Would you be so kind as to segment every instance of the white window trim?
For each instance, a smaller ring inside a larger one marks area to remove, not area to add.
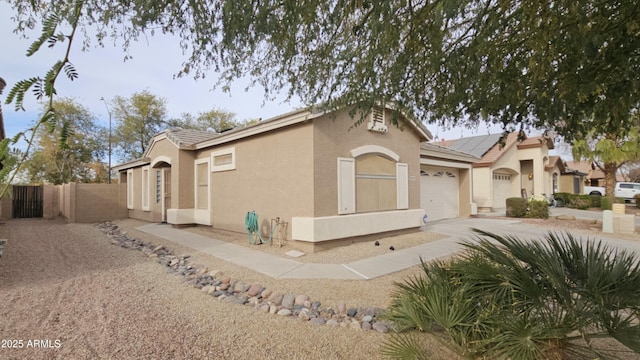
[[[150,211],[150,166],[143,166],[141,170],[141,202],[143,211]],[[145,177],[145,171],[146,173],[146,180]],[[146,194],[146,199],[145,198]]]
[[[355,158],[338,158],[337,160],[337,171],[338,193],[338,214],[342,215],[345,214],[352,214],[356,213],[356,197],[355,174]],[[343,186],[348,186],[351,196],[347,198],[343,198]],[[347,173],[343,173],[341,163],[350,164],[350,168],[347,169]]]
[[[134,194],[133,173],[133,169],[129,169],[131,170],[127,170],[127,208],[130,209],[134,209]]]
[[[162,169],[156,169],[154,173],[154,182],[155,198],[155,202],[156,204],[160,204],[162,203],[163,191],[163,183],[162,176],[163,178]]]
[[[213,152],[212,157],[208,158],[196,160],[194,162],[194,192],[195,196],[194,207],[196,209],[203,210],[205,209],[199,209],[198,198],[197,194],[198,190],[198,165],[205,163],[207,164],[207,168],[206,172],[207,176],[207,206],[206,210],[210,210],[211,206],[211,180],[209,174],[211,166],[213,159]],[[232,158],[235,159],[235,155],[232,155]]]
[[[396,163],[396,181],[397,191],[396,195],[397,197],[397,209],[404,210],[409,208],[409,183],[408,168],[408,164],[404,163]]]
[[[235,147],[230,147],[232,148],[228,148],[215,151],[212,151],[210,157],[211,161],[210,164],[210,168],[211,172],[227,171],[236,169],[236,164]],[[227,155],[231,154],[232,162],[229,164],[215,166],[215,157],[220,156]]]

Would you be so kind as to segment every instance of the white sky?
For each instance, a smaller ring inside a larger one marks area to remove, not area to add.
[[[284,95],[275,101],[265,103],[262,88],[257,87],[244,91],[248,82],[235,82],[228,94],[218,90],[212,90],[218,74],[212,73],[204,80],[189,78],[174,79],[173,75],[178,71],[185,56],[181,52],[176,39],[167,36],[157,35],[130,47],[131,60],[124,61],[124,54],[120,47],[107,45],[103,48],[95,47],[86,52],[80,51],[80,41],[72,52],[70,59],[79,74],[79,78],[72,82],[65,77],[59,78],[56,88],[59,96],[74,98],[89,109],[104,126],[108,126],[108,114],[105,104],[100,98],[111,99],[117,95],[127,97],[136,92],[148,90],[153,94],[165,98],[169,117],[176,117],[185,112],[196,113],[218,108],[235,113],[238,120],[261,118],[265,119],[285,113],[301,106],[300,101],[284,102]],[[57,60],[62,58],[65,44],[59,44],[51,50],[45,46],[29,59],[25,54],[33,39],[39,35],[40,28],[29,34],[30,39],[22,39],[12,32],[16,25],[10,19],[13,13],[8,3],[0,2],[0,74],[8,83],[1,97],[7,136],[12,136],[32,125],[41,108],[30,93],[25,100],[25,111],[15,111],[13,106],[4,103],[10,90],[17,81],[35,76],[43,76]],[[428,129],[438,138],[454,139],[464,136],[483,135],[489,133],[487,127],[483,126],[476,130],[458,128],[447,131],[428,124]],[[502,131],[495,126],[490,132],[495,133]]]

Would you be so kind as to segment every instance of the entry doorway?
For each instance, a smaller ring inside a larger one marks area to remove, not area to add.
[[[162,200],[162,210],[161,208],[162,216],[162,221],[163,223],[167,222],[167,211],[171,206],[171,168],[162,168],[162,185],[161,187],[163,191]]]

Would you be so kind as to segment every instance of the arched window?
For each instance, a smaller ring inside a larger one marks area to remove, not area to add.
[[[356,206],[357,212],[366,212],[397,209],[397,189],[396,162],[383,156],[375,154],[361,155],[356,160]]]

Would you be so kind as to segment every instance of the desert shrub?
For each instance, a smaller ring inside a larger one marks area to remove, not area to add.
[[[558,205],[556,206],[566,206],[570,203],[570,199],[575,195],[570,193],[564,192],[554,193],[554,198],[555,198]]]
[[[634,196],[634,200],[637,208],[640,208],[640,194],[637,194]]]
[[[518,197],[506,198],[506,217],[524,217],[527,212],[527,200],[523,198]]]
[[[572,208],[584,210],[589,208],[591,204],[591,196],[589,195],[574,195],[574,196],[570,198],[569,205],[570,208]]]
[[[527,209],[526,217],[531,218],[547,219],[549,216],[549,207],[548,202],[544,200],[540,201],[534,200],[529,202],[528,211]]]
[[[433,334],[451,349],[466,358],[481,359],[577,359],[606,358],[607,351],[591,340],[605,337],[628,348],[630,352],[640,353],[640,269],[637,265],[640,260],[635,253],[615,248],[597,241],[576,239],[569,233],[550,233],[535,241],[526,241],[510,236],[501,236],[476,229],[477,239],[463,243],[467,250],[448,261],[422,262],[422,274],[398,283],[390,305],[382,316],[391,322],[394,333],[383,345],[381,354],[396,359],[421,359],[430,357],[420,339],[425,332]],[[610,349],[611,343],[599,344]]]
[[[622,203],[623,204],[625,203],[624,198],[617,197],[611,196],[603,196],[601,200],[601,204],[600,208],[603,210],[612,210],[612,204],[618,204]]]
[[[600,208],[601,206],[601,200],[602,196],[590,195],[590,201],[591,199],[590,207],[595,208]]]

